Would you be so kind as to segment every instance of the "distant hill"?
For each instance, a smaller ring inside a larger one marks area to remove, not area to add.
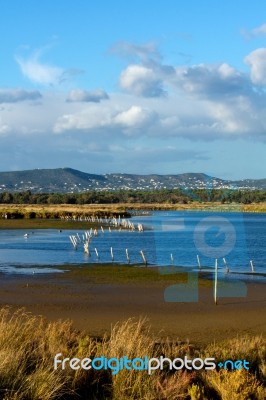
[[[0,191],[24,191],[29,190],[33,192],[45,193],[56,192],[66,193],[76,192],[82,192],[90,190],[96,190],[101,191],[105,190],[110,191],[122,189],[127,190],[131,189],[136,190],[171,189],[177,188],[190,189],[197,189],[212,188],[221,189],[266,190],[266,179],[254,180],[249,179],[238,181],[230,181],[208,176],[202,173],[188,173],[172,175],[163,175],[153,174],[147,175],[125,174],[120,173],[99,175],[82,172],[71,168],[60,168],[56,169],[39,169],[20,171],[0,172]]]

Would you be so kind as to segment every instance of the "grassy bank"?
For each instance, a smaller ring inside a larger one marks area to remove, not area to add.
[[[206,202],[204,203],[195,202],[188,204],[159,204],[154,203],[150,204],[129,203],[109,204],[74,205],[63,204],[57,205],[39,205],[35,204],[31,205],[0,204],[0,217],[4,218],[4,215],[8,214],[13,218],[33,219],[35,218],[42,219],[57,218],[59,219],[66,216],[97,216],[102,217],[115,215],[126,216],[130,216],[130,212],[162,210],[198,210],[202,211],[233,212],[266,212],[266,203],[256,203],[244,205],[235,203],[229,204],[223,204],[219,202]]]
[[[59,321],[47,324],[41,317],[35,317],[20,310],[13,314],[7,308],[0,310],[0,398],[14,400],[30,399],[34,400],[69,399],[107,399],[124,400],[128,399],[165,400],[187,399],[196,400],[245,400],[252,399],[263,400],[265,396],[266,368],[266,349],[265,340],[260,336],[252,337],[244,336],[228,341],[199,348],[182,341],[173,342],[165,341],[161,343],[152,335],[148,323],[144,320],[128,320],[114,326],[109,337],[95,338],[74,330],[70,322]],[[159,357],[163,355],[171,359],[178,357],[198,358],[215,357],[216,364],[227,359],[236,360],[246,359],[250,364],[249,371],[240,370],[230,371],[216,369],[211,371],[197,370],[187,370],[171,371],[167,368],[155,371],[150,375],[145,371],[123,370],[114,375],[111,370],[73,370],[68,366],[63,370],[53,370],[54,355],[61,352],[63,357],[92,358],[104,356],[108,358],[113,357],[119,358],[125,356],[129,359],[148,357]]]
[[[144,212],[166,210],[166,211],[179,210],[189,211],[191,210],[217,212],[266,212],[266,203],[244,205],[234,204],[229,205],[218,203],[193,203],[189,204],[176,205],[164,204],[123,204],[115,205],[111,204],[97,205],[7,205],[0,204],[0,229],[87,229],[96,227],[100,224],[84,221],[74,220],[73,216],[79,217],[90,216],[106,217],[114,216],[129,217],[131,212],[133,214],[140,212]],[[72,220],[66,220],[66,216],[72,217]],[[8,214],[8,220],[4,217]]]
[[[0,218],[9,220],[20,219],[55,219],[67,221],[68,220],[77,221],[81,217],[93,217],[106,218],[122,216],[121,218],[131,216],[122,205],[122,207],[109,205],[92,206],[72,205],[34,205],[22,204],[18,205],[14,204],[5,205],[0,203]]]
[[[44,218],[28,219],[24,218],[22,219],[0,219],[0,229],[25,229],[29,230],[34,229],[77,229],[86,230],[92,228],[99,228],[99,224],[83,221],[66,221],[58,219],[42,219]]]

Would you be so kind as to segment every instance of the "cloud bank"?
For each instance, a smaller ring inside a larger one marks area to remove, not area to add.
[[[37,91],[32,91],[21,89],[15,89],[11,88],[9,89],[0,89],[0,103],[14,103],[24,101],[34,101],[42,98],[41,92]]]
[[[217,64],[179,65],[166,65],[154,44],[137,45],[124,42],[117,45],[112,51],[128,59],[128,64],[120,73],[118,80],[120,90],[109,95],[104,89],[93,89],[73,88],[68,93],[53,91],[44,92],[21,89],[0,89],[0,102],[13,105],[12,113],[1,111],[2,130],[15,129],[18,133],[22,125],[24,134],[28,131],[51,132],[58,134],[81,132],[89,137],[97,136],[100,131],[104,131],[105,136],[124,138],[131,137],[148,137],[163,140],[168,137],[182,137],[189,139],[209,140],[256,137],[257,141],[265,139],[266,116],[264,110],[266,75],[266,48],[259,48],[248,54],[243,61],[250,69],[249,73],[242,72],[225,62]],[[61,82],[68,73],[67,70],[41,62],[42,52],[37,51],[27,59],[17,58],[22,73],[34,82],[44,86]],[[36,102],[42,98],[42,104],[35,108],[34,120],[32,116],[32,104],[26,104],[25,100]],[[44,113],[46,117],[46,123],[42,126]]]
[[[154,44],[134,45],[123,41],[111,51],[124,57],[127,63],[117,77],[117,89],[109,94],[104,88],[96,89],[71,87],[68,78],[78,73],[78,69],[68,70],[42,61],[43,54],[38,52],[31,54],[28,58],[16,57],[20,70],[28,80],[38,86],[38,90],[6,88],[0,88],[0,134],[2,142],[2,148],[15,145],[18,155],[26,152],[40,154],[57,154],[58,165],[62,164],[59,160],[74,160],[87,160],[98,162],[102,157],[107,165],[125,166],[129,169],[128,159],[132,162],[141,158],[160,163],[182,162],[192,156],[194,160],[208,159],[208,154],[187,148],[198,143],[214,143],[219,140],[233,141],[234,139],[265,143],[266,119],[265,107],[266,95],[265,91],[266,79],[266,48],[258,48],[247,54],[243,61],[243,66],[248,66],[248,72],[240,71],[225,61],[217,64],[175,65],[167,65]],[[144,162],[139,161],[139,168],[143,168]],[[186,141],[187,145],[178,145]]]

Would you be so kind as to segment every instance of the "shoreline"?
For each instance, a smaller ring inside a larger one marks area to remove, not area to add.
[[[100,277],[95,280],[103,283],[113,282],[114,275],[110,271],[118,271],[119,275],[115,277],[117,283],[129,283],[129,279],[133,279],[133,283],[141,283],[149,278],[152,280],[148,283],[153,283],[155,277],[155,282],[161,281],[171,283],[176,281],[176,277],[185,282],[188,273],[197,275],[201,284],[206,285],[206,282],[211,282],[214,278],[214,267],[206,266],[202,266],[200,270],[197,266],[191,267],[169,264],[160,265],[140,262],[138,263],[130,263],[114,261],[113,262],[107,261],[90,262],[65,264],[39,264],[35,266],[26,264],[13,265],[7,266],[2,270],[0,268],[0,276],[15,276],[13,277],[37,275],[41,277],[64,274],[82,276],[90,275],[90,271],[96,270]],[[218,282],[234,282],[241,281],[245,283],[249,283],[266,284],[266,272],[262,271],[243,271],[231,270],[227,273],[223,267],[218,267]],[[132,270],[140,272],[131,274]],[[103,278],[103,272],[108,274]],[[13,268],[12,273],[7,269]],[[124,273],[124,279],[121,274]],[[94,282],[96,277],[94,274]]]
[[[193,202],[186,204],[150,203],[127,203],[105,204],[88,204],[84,205],[58,204],[59,205],[51,204],[0,204],[0,229],[8,223],[16,221],[24,221],[32,224],[35,219],[40,224],[42,220],[48,222],[54,219],[59,223],[77,223],[80,221],[69,221],[63,220],[67,216],[76,216],[80,217],[88,215],[102,217],[106,216],[108,217],[122,215],[126,217],[135,217],[134,212],[171,211],[185,211],[218,212],[227,212],[231,213],[235,212],[250,213],[266,213],[266,202],[246,204],[238,203],[228,203],[224,204],[220,202]],[[10,214],[10,218],[6,220],[4,217],[6,214]],[[16,214],[18,218],[15,218]]]
[[[97,220],[92,222],[85,219],[88,215],[92,217],[98,217],[103,219],[104,215],[108,218],[112,216],[121,216],[121,218],[130,218],[145,217],[147,212],[170,211],[224,213],[262,214],[266,214],[266,204],[263,203],[261,208],[257,209],[258,205],[254,204],[246,206],[237,203],[232,209],[227,209],[224,205],[214,206],[213,203],[200,203],[195,206],[195,204],[183,205],[155,204],[146,204],[132,205],[128,204],[120,205],[86,205],[88,206],[81,205],[77,206],[67,205],[61,205],[57,206],[53,205],[11,205],[7,207],[0,203],[0,230],[25,229],[83,229],[98,228],[102,225],[105,226],[105,221],[97,222]],[[14,215],[17,213],[21,214],[19,218],[12,217],[5,219],[4,215],[8,213]],[[32,212],[36,214],[35,218],[29,216]],[[71,218],[65,218],[68,214]],[[129,214],[135,211],[136,213]],[[142,215],[141,211],[145,212]]]
[[[266,305],[265,288],[263,284],[247,282],[247,297],[238,297],[218,298],[218,305],[214,305],[212,282],[201,279],[199,283],[199,297],[197,302],[164,302],[164,292],[166,288],[176,283],[176,279],[167,277],[162,280],[153,282],[137,280],[120,282],[116,275],[111,283],[92,275],[71,271],[65,274],[51,274],[43,276],[14,276],[2,275],[0,283],[0,307],[9,306],[13,309],[18,309],[22,307],[36,315],[42,315],[50,321],[71,319],[75,328],[97,337],[110,333],[112,326],[129,318],[147,317],[151,326],[152,332],[157,336],[158,340],[163,340],[167,337],[173,340],[185,340],[198,344],[207,344],[214,341],[220,341],[244,334],[253,335],[266,335]],[[186,283],[184,276],[178,284]]]

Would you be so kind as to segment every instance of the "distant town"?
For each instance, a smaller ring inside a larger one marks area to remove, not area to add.
[[[188,173],[168,175],[160,175],[156,174],[144,175],[117,173],[99,175],[82,172],[71,168],[59,168],[57,169],[39,169],[20,171],[0,172],[0,192],[13,192],[30,191],[34,193],[80,193],[88,191],[114,191],[123,190],[150,191],[166,189],[182,189],[186,190],[205,189],[266,190],[266,179],[254,180],[248,179],[233,181],[212,177],[202,173]]]

